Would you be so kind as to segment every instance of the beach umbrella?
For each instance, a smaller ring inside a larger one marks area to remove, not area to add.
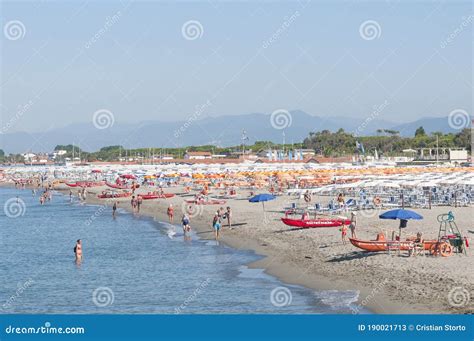
[[[277,198],[273,195],[264,193],[265,194],[259,194],[249,199],[249,202],[253,202],[251,203],[258,202],[262,202],[263,211],[265,212],[264,202],[276,199]]]
[[[406,228],[408,219],[420,220],[424,218],[423,217],[414,211],[402,209],[394,209],[396,210],[391,210],[384,213],[379,216],[380,219],[385,219],[400,220],[399,231],[399,251],[400,253],[401,241],[401,230],[402,228]]]

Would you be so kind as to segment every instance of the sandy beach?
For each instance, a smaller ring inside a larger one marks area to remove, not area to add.
[[[211,225],[213,213],[221,206],[232,208],[234,229],[227,229],[225,222],[221,232],[221,241],[232,247],[251,250],[265,257],[249,266],[260,268],[288,283],[301,285],[318,290],[360,290],[358,306],[368,308],[376,313],[389,314],[425,313],[473,314],[474,274],[470,269],[474,268],[474,256],[470,248],[466,254],[455,254],[451,257],[415,256],[409,257],[407,253],[388,252],[368,253],[356,248],[348,242],[343,245],[339,228],[298,229],[292,230],[280,221],[284,214],[283,208],[294,202],[303,204],[293,197],[282,195],[275,200],[265,203],[265,216],[260,203],[250,203],[245,199],[250,193],[246,191],[239,191],[239,199],[228,199],[224,205],[198,205],[191,216],[191,226],[203,239],[214,239],[214,234]],[[438,215],[452,211],[462,234],[472,238],[473,207],[434,207],[430,209],[416,209],[425,219],[418,221],[410,221],[404,232],[407,236],[412,236],[421,231],[426,240],[437,238],[439,225],[436,219]],[[175,207],[175,225],[179,226],[185,199],[190,199],[193,195],[184,193],[183,186],[165,188],[165,193],[173,193],[177,195],[167,199],[145,200],[139,215],[150,216],[157,220],[167,221],[166,210],[170,203]],[[376,234],[383,231],[387,237],[398,230],[398,221],[379,220],[378,216],[382,211],[375,210],[358,215],[357,236],[365,240],[375,239]],[[87,188],[87,203],[111,205],[112,201],[96,198],[98,194],[106,187]],[[130,198],[119,198],[119,207],[131,211]],[[62,184],[55,189],[69,193],[69,188]],[[150,189],[140,188],[135,194],[145,193]],[[111,214],[111,210],[101,211],[101,214]],[[313,198],[324,202],[327,197]],[[358,310],[354,309],[353,313],[357,314]]]

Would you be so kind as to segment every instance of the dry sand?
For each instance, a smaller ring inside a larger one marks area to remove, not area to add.
[[[468,254],[455,254],[449,258],[428,256],[408,257],[407,252],[389,254],[384,252],[368,253],[356,248],[349,243],[342,245],[339,228],[291,230],[279,220],[283,215],[283,208],[299,200],[286,195],[265,203],[266,213],[264,217],[261,203],[250,203],[245,198],[249,192],[238,192],[242,199],[230,199],[223,205],[210,205],[198,206],[191,218],[192,226],[204,240],[214,238],[211,224],[213,213],[221,206],[232,206],[234,230],[228,229],[225,224],[221,232],[221,241],[233,247],[252,250],[266,257],[249,266],[263,269],[270,274],[278,277],[285,282],[300,285],[319,290],[360,290],[359,306],[364,306],[378,313],[451,313],[462,314],[474,312],[474,250],[468,248]],[[420,221],[410,221],[403,233],[407,236],[421,231],[425,240],[437,238],[439,225],[435,217],[452,210],[462,234],[473,239],[473,207],[435,207],[431,210],[425,209],[416,210],[425,217]],[[184,200],[193,197],[184,193],[182,187],[175,187],[164,190],[168,193],[176,193],[175,197],[168,199],[145,200],[140,213],[167,222],[166,209],[171,202],[175,208],[175,224],[179,226]],[[383,211],[373,211],[371,215],[358,213],[357,234],[360,239],[373,239],[382,229],[388,237],[398,229],[398,221],[379,220],[378,215]],[[110,200],[99,199],[95,196],[105,188],[88,189],[87,203],[102,203],[111,204]],[[119,199],[119,207],[130,210],[130,198]],[[140,189],[137,193],[147,192],[147,189]],[[328,198],[318,198],[322,201]]]

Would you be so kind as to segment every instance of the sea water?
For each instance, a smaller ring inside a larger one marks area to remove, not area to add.
[[[184,314],[207,313],[287,313],[292,314],[369,312],[356,306],[357,291],[314,291],[303,287],[286,284],[258,269],[250,269],[245,265],[262,258],[252,252],[233,249],[221,243],[200,239],[199,235],[193,232],[187,237],[183,236],[181,227],[120,211],[113,220],[110,207],[82,204],[76,198],[71,202],[67,196],[54,193],[51,201],[40,206],[38,195],[34,196],[30,190],[0,188],[0,313],[107,313],[153,313]],[[84,258],[81,264],[75,264],[74,248],[77,238],[82,240]]]

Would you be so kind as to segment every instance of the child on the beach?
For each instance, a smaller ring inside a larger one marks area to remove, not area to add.
[[[343,245],[347,244],[346,243],[346,239],[347,231],[348,230],[345,224],[343,224],[341,228],[341,236]]]

